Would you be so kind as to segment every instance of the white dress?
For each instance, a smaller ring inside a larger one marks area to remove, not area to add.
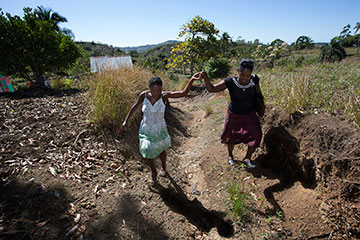
[[[159,154],[171,146],[171,140],[167,130],[167,126],[164,117],[165,109],[165,105],[161,97],[153,106],[146,96],[145,96],[142,107],[143,117],[140,125],[139,132],[139,146],[140,152],[143,158],[147,158],[152,159],[156,158]]]

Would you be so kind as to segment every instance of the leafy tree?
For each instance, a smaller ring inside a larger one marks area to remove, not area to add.
[[[159,56],[149,56],[145,58],[143,58],[139,61],[141,65],[153,71],[154,72],[157,70],[161,70],[165,69],[165,65],[167,64],[167,58],[162,54],[157,55]]]
[[[342,46],[343,47],[353,47],[357,45],[357,36],[354,35],[353,37],[351,34],[351,27],[349,23],[348,25],[344,26],[342,32],[341,30],[340,35],[334,38],[337,42],[338,40]]]
[[[360,32],[360,22],[357,22],[355,27],[354,28],[356,34],[359,30]]]
[[[344,26],[343,29],[340,34],[340,37],[345,38],[350,36],[351,34],[351,27],[349,23],[348,25]]]
[[[237,60],[241,60],[243,58],[251,58],[253,57],[252,54],[260,43],[259,39],[255,39],[254,42],[250,41],[246,42],[241,36],[239,36],[236,41],[232,41],[231,44],[230,51],[231,57],[235,57]]]
[[[130,53],[131,57],[138,57],[139,55],[139,53],[135,50],[130,50],[129,55]]]
[[[357,34],[355,33],[360,32],[360,22],[357,22],[355,27],[354,28],[355,32],[353,33]],[[358,37],[357,50],[356,52],[358,52],[360,44],[360,34],[358,34]]]
[[[320,60],[322,62],[331,62],[340,61],[346,57],[346,53],[340,42],[335,38],[329,43],[331,44],[327,44],[321,47]]]
[[[65,22],[67,22],[67,19],[64,17],[55,12],[54,13],[52,9],[46,9],[46,8],[42,6],[38,6],[36,10],[35,8],[35,14],[38,19],[46,21],[52,22],[55,30],[59,31],[61,30],[64,34],[72,36],[74,39],[74,35],[70,29],[64,28],[60,29],[59,24]]]
[[[60,73],[64,71],[72,65],[80,55],[79,49],[70,36],[65,34],[61,31],[54,27],[54,22],[49,20],[43,20],[39,18],[37,12],[29,8],[24,8],[24,17],[12,16],[8,13],[5,15],[1,10],[0,15],[0,51],[3,55],[0,59],[0,72],[7,75],[13,75],[25,78],[30,81],[35,80],[39,85],[43,85],[45,78],[45,74],[50,73]]]
[[[222,53],[222,56],[225,56],[226,52],[230,48],[232,40],[230,36],[227,32],[224,32],[221,37],[219,41],[220,48]]]
[[[295,45],[296,49],[300,49],[298,50],[305,49],[309,49],[313,47],[314,45],[313,41],[310,37],[306,36],[299,36],[297,40],[296,41]]]
[[[42,6],[38,6],[34,13],[37,18],[44,21],[48,21],[53,23],[54,28],[58,31],[60,30],[59,25],[59,23],[66,22],[67,22],[67,19],[64,17],[55,12],[52,11],[52,9],[46,9]]]
[[[266,46],[268,45],[258,45],[256,49],[253,54],[253,55],[256,60],[257,61],[261,62],[265,62],[269,67],[274,67],[275,65],[275,61],[286,55],[289,51],[289,48],[286,42],[282,41],[282,45],[277,45],[277,43],[275,43],[275,45]],[[281,41],[277,41],[278,43]]]
[[[229,63],[227,59],[223,58],[216,59],[212,58],[206,63],[205,70],[211,79],[222,78],[227,77],[229,73],[231,68]]]
[[[274,39],[276,40],[272,41],[270,45],[273,46],[280,46],[286,41],[284,41],[280,39]]]
[[[178,44],[171,50],[171,53],[167,67],[170,68],[175,68],[182,67],[189,64],[191,74],[193,74],[194,66],[197,62],[205,61],[211,58],[219,55],[219,49],[217,46],[217,42],[216,37],[219,32],[215,27],[213,23],[199,16],[196,16],[184,25],[179,33],[178,37],[185,37],[185,41]]]
[[[81,55],[69,69],[67,69],[66,73],[71,76],[75,76],[83,74],[87,72],[90,72],[90,62],[91,52],[85,48],[87,48],[87,46],[85,45],[78,45],[79,50]]]

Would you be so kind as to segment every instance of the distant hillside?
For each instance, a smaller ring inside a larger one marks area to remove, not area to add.
[[[176,43],[174,42],[170,43],[164,43],[163,45],[159,45],[147,50],[143,52],[139,53],[139,57],[151,57],[151,56],[155,57],[162,56],[169,57],[171,49],[173,48]]]
[[[127,54],[131,51],[134,50],[144,56],[153,55],[154,51],[156,56],[158,52],[168,56],[172,46],[179,42],[179,41],[170,40],[165,42],[158,44],[147,45],[134,47],[126,47],[122,48],[100,43],[90,42],[76,42],[77,45],[87,52],[86,56],[117,56]]]
[[[161,43],[157,44],[147,45],[132,47],[121,47],[120,49],[125,52],[127,53],[133,50],[137,51],[138,53],[147,51],[147,50],[158,47],[163,45],[170,44],[178,43],[180,41],[172,40],[168,40],[168,41]]]
[[[118,47],[114,47],[110,45],[92,42],[76,42],[76,44],[84,50],[85,50],[87,54],[85,55],[90,56],[113,56],[124,55],[125,53]]]

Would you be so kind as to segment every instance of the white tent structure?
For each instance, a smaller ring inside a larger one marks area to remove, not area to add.
[[[133,66],[131,56],[127,55],[129,56],[124,56],[110,57],[106,56],[100,57],[90,57],[91,72],[98,72],[108,70],[114,70],[125,66],[129,67]]]

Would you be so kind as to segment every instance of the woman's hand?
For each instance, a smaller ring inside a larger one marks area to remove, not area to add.
[[[203,72],[200,72],[200,79],[202,80],[203,79],[207,79],[208,77],[207,73],[205,71],[201,71]]]
[[[192,76],[190,80],[192,81],[197,80],[201,80],[201,72],[197,72],[199,73],[196,73]]]

